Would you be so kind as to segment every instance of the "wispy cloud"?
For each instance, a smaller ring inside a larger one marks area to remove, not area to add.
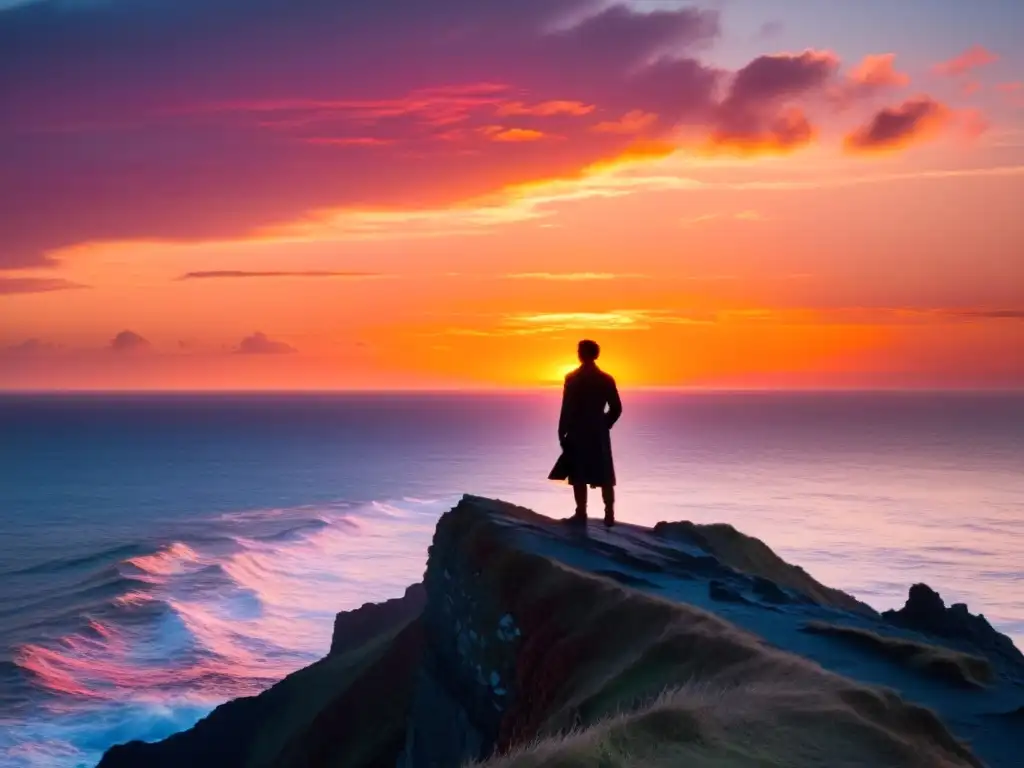
[[[59,347],[53,343],[47,342],[37,338],[31,338],[0,350],[0,354],[4,355],[19,356],[32,356],[48,354],[58,351]]]
[[[960,76],[968,74],[974,70],[991,64],[999,60],[999,55],[980,45],[975,45],[954,58],[936,64],[932,70],[937,74],[947,76]]]
[[[525,273],[513,273],[502,276],[506,279],[515,280],[560,281],[575,282],[629,280],[647,279],[649,276],[643,274],[627,273],[607,273],[585,272],[563,273],[537,272],[529,272]]]
[[[577,116],[586,116],[595,110],[595,105],[572,100],[552,100],[533,104],[526,104],[520,101],[505,102],[497,107],[496,112],[499,116],[534,116],[547,117],[560,115]]]
[[[522,128],[494,125],[481,128],[481,133],[493,142],[508,143],[515,143],[534,142],[554,138],[552,135],[536,129]]]
[[[858,66],[854,68],[850,74],[850,79],[859,84],[868,86],[883,87],[896,87],[908,85],[910,81],[909,75],[896,69],[895,64],[896,54],[889,53],[866,56]]]
[[[449,328],[443,335],[496,337],[509,336],[525,336],[562,333],[570,331],[589,332],[623,332],[648,330],[657,325],[704,325],[718,321],[716,315],[703,312],[687,312],[668,310],[638,309],[624,309],[599,312],[527,313],[514,313],[496,317],[494,323],[473,328]]]
[[[640,110],[634,110],[627,113],[617,120],[603,121],[593,126],[592,131],[600,133],[623,134],[638,134],[642,133],[655,124],[659,119],[657,114]]]
[[[599,312],[539,313],[518,313],[497,316],[477,327],[449,328],[439,335],[490,337],[516,337],[574,332],[613,333],[645,332],[653,328],[670,326],[747,325],[786,327],[822,326],[877,327],[939,325],[951,323],[1017,321],[1024,320],[1024,310],[999,310],[934,307],[861,307],[857,306],[813,307],[755,307],[694,310],[680,309],[622,309]]]
[[[785,25],[782,21],[776,20],[764,22],[758,29],[752,38],[756,42],[765,42],[779,37],[785,30]]]
[[[696,226],[714,221],[728,220],[750,222],[760,222],[767,221],[767,217],[758,211],[754,210],[744,210],[730,214],[714,213],[704,214],[692,217],[681,219],[680,224],[685,228],[691,228]]]
[[[976,168],[923,170],[915,172],[863,175],[839,176],[811,179],[787,178],[718,184],[709,184],[706,188],[749,190],[808,190],[890,183],[931,179],[950,179],[1024,176],[1024,165],[1011,165]]]
[[[1001,94],[1006,104],[1013,107],[1024,107],[1024,81],[1014,81],[1001,83],[996,85],[997,92]]]
[[[59,278],[21,277],[0,277],[0,295],[33,294],[88,288],[88,286]]]
[[[563,330],[616,330],[646,327],[645,313],[640,311],[616,310],[618,311],[522,314],[512,315],[507,320],[507,325],[528,329],[539,329],[543,332]]]
[[[343,279],[370,279],[383,277],[383,273],[365,272],[325,271],[252,271],[230,270],[216,270],[214,271],[195,271],[186,273],[177,279],[181,281],[190,280],[223,279],[274,278],[320,278]]]
[[[973,310],[960,310],[952,313],[959,317],[977,319],[996,320],[1024,320],[1024,309],[1003,309],[999,310],[981,309]]]

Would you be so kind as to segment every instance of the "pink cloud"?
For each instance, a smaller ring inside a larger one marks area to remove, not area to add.
[[[640,134],[652,127],[658,120],[658,115],[640,110],[634,110],[627,113],[617,120],[599,122],[591,129],[596,132],[622,134]]]
[[[798,54],[779,54],[759,57],[738,72],[732,82],[726,97],[717,109],[707,146],[712,151],[740,152],[745,154],[763,152],[787,152],[812,142],[816,132],[804,110],[791,102],[822,94],[835,79],[840,65],[838,57],[830,51],[808,51]]]
[[[876,113],[870,121],[846,137],[845,144],[848,151],[857,153],[887,151],[901,149],[933,138],[950,122],[952,113],[946,106],[925,95],[905,102],[899,106],[886,108]]]
[[[856,85],[871,89],[892,88],[908,86],[911,78],[905,73],[898,71],[895,66],[896,55],[892,53],[866,56],[859,65],[850,72],[849,79]]]
[[[582,116],[587,115],[594,111],[595,106],[577,101],[555,100],[530,105],[517,101],[505,102],[499,105],[496,112],[499,116],[521,116],[525,115],[547,117],[558,115]]]
[[[293,5],[282,28],[279,0],[253,0],[243,5],[195,0],[141,5],[130,0],[66,7],[48,3],[5,11],[0,31],[0,86],[7,118],[0,127],[0,159],[7,183],[21,192],[0,210],[0,268],[41,264],[56,249],[84,242],[133,239],[196,240],[238,237],[302,219],[311,211],[349,207],[410,207],[446,205],[511,185],[575,175],[588,165],[613,160],[639,142],[659,142],[679,120],[708,120],[722,73],[696,59],[694,54],[719,34],[717,13],[692,9],[641,12],[595,0],[518,0],[514,3],[470,3],[465,0],[395,0],[387,5],[312,0]],[[665,117],[637,136],[594,131],[593,125],[638,109]],[[503,124],[503,140],[491,141],[479,129]],[[540,135],[566,137],[565,142],[538,141]]]
[[[986,66],[999,60],[999,56],[980,45],[975,45],[954,58],[938,63],[933,67],[933,71],[937,74],[945,76],[961,76],[969,73],[976,69]]]
[[[1008,105],[1016,107],[1024,107],[1024,81],[1012,82],[1001,83],[996,86],[997,92],[1001,94],[1004,100]]]
[[[383,147],[392,145],[395,141],[374,137],[311,137],[303,139],[305,143],[313,145],[328,146],[351,147],[355,146],[370,147]]]
[[[188,241],[241,237],[282,228],[322,210],[446,206],[513,185],[574,176],[584,169],[630,156],[664,156],[682,127],[707,149],[745,152],[791,152],[813,140],[812,105],[837,81],[839,59],[827,50],[760,56],[733,74],[705,63],[697,55],[719,36],[718,13],[687,8],[646,12],[597,0],[518,0],[512,4],[459,0],[393,0],[388,4],[307,0],[290,7],[284,24],[279,0],[251,0],[245,4],[184,0],[171,4],[110,0],[67,8],[53,2],[5,11],[0,31],[0,88],[7,118],[0,127],[0,160],[7,184],[20,192],[0,210],[0,269],[41,265],[57,249],[86,242],[134,239]]]
[[[793,151],[812,142],[817,132],[804,112],[798,108],[793,107],[772,116],[766,120],[759,120],[736,130],[726,127],[715,129],[710,138],[710,148],[714,151],[728,151],[740,154],[782,154]]]
[[[0,295],[11,295],[45,293],[85,288],[84,285],[59,278],[25,277],[0,277]]]

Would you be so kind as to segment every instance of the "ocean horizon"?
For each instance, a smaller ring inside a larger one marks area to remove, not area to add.
[[[158,739],[188,727],[222,701],[259,691],[327,652],[335,612],[398,595],[420,577],[436,519],[465,493],[502,498],[556,518],[572,512],[571,491],[545,478],[557,455],[558,390],[532,391],[303,393],[233,392],[0,394],[0,674],[0,764],[15,768],[93,765],[110,745],[132,739]],[[625,391],[625,415],[614,431],[620,519],[649,526],[665,519],[731,523],[831,587],[841,588],[880,610],[902,606],[911,583],[926,581],[950,603],[965,602],[1022,647],[1024,635],[1024,393],[1009,391]]]

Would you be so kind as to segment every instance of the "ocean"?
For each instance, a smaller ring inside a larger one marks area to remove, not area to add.
[[[524,394],[0,396],[0,767],[93,766],[107,746],[130,739],[158,739],[190,726],[222,700],[256,692],[327,652],[335,612],[394,596],[420,577],[435,521],[465,493],[499,497],[556,517],[572,513],[571,491],[544,479],[557,456],[557,392]],[[901,606],[911,583],[925,580],[951,602],[965,602],[1024,647],[1024,395],[960,393],[624,393],[625,414],[614,432],[620,519],[649,525],[665,519],[732,523],[830,586],[841,588],[881,609]]]

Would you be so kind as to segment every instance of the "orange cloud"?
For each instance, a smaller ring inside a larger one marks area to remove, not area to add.
[[[496,112],[499,116],[538,116],[547,117],[560,115],[577,116],[584,116],[594,111],[594,105],[572,100],[551,100],[529,105],[516,101],[505,103],[499,106]]]
[[[232,270],[213,270],[209,271],[196,271],[188,272],[177,279],[181,281],[191,280],[268,278],[322,278],[355,279],[367,279],[383,277],[383,273],[365,272],[312,271],[254,271]]]
[[[539,130],[522,128],[507,128],[500,126],[489,126],[483,129],[483,133],[493,141],[510,143],[533,142],[542,140],[549,137],[547,134]]]
[[[659,119],[657,114],[638,110],[633,110],[614,121],[605,121],[593,126],[592,130],[599,133],[622,134],[637,134],[642,133],[653,126]]]
[[[768,220],[768,217],[756,210],[744,210],[732,214],[710,213],[704,214],[682,219],[679,223],[685,228],[689,228],[711,222],[727,220],[749,222],[763,222]]]
[[[632,273],[606,273],[586,272],[564,273],[534,272],[532,273],[513,273],[504,275],[504,279],[518,280],[558,281],[575,282],[607,281],[631,279],[647,279],[647,275]]]
[[[936,64],[932,70],[937,74],[945,76],[962,76],[976,69],[986,66],[999,60],[999,56],[980,45],[976,45],[957,56],[949,60]]]
[[[925,95],[905,102],[899,106],[886,108],[877,113],[870,121],[847,136],[844,143],[848,152],[858,153],[898,150],[934,137],[950,122],[951,112],[946,106]]]
[[[866,56],[858,66],[851,71],[849,76],[851,81],[858,85],[870,88],[901,87],[910,84],[910,77],[905,73],[897,71],[894,65],[896,54],[888,53],[887,54],[871,55]]]
[[[310,137],[302,140],[306,144],[325,146],[362,147],[381,147],[393,145],[394,141],[373,137]]]
[[[811,143],[818,133],[803,111],[796,107],[791,107],[783,111],[769,122],[755,130],[731,130],[725,127],[714,130],[704,149],[711,153],[725,152],[742,155],[783,154],[799,149]]]
[[[37,277],[0,277],[0,295],[32,294],[86,288],[86,286],[61,278]]]

